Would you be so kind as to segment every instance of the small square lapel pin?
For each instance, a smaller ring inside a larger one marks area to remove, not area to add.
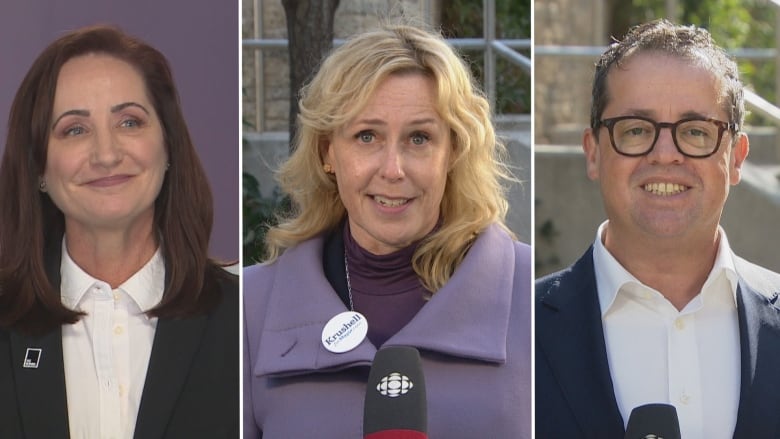
[[[27,348],[24,359],[23,368],[29,368],[34,369],[38,368],[40,361],[42,349],[38,348]]]

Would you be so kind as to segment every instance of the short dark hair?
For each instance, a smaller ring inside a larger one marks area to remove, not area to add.
[[[705,58],[708,62],[707,66],[721,82],[724,109],[729,116],[729,122],[736,123],[738,129],[743,125],[745,113],[744,104],[744,87],[740,79],[736,62],[721,47],[716,44],[707,30],[700,27],[677,25],[665,19],[661,19],[638,25],[630,29],[622,40],[613,42],[596,63],[592,94],[590,125],[595,130],[610,99],[607,88],[607,77],[613,66],[620,67],[622,63],[639,53],[654,52],[699,62]]]
[[[161,121],[164,141],[170,165],[155,203],[154,224],[159,235],[166,268],[165,288],[162,301],[148,314],[158,317],[183,317],[203,313],[215,306],[219,289],[211,286],[213,275],[222,271],[207,255],[213,219],[212,196],[205,173],[192,143],[180,106],[179,98],[167,60],[158,50],[112,26],[93,26],[69,32],[51,43],[36,59],[20,85],[11,107],[6,144],[0,168],[0,326],[13,327],[30,332],[42,332],[63,324],[76,322],[81,314],[66,307],[61,303],[59,288],[48,274],[45,260],[54,249],[59,248],[64,232],[64,216],[47,195],[38,191],[38,182],[46,167],[47,151],[57,80],[62,67],[69,59],[91,53],[106,54],[129,63],[141,74],[148,94]]]

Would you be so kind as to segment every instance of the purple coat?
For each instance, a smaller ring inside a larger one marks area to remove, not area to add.
[[[497,226],[490,226],[478,238],[448,283],[434,295],[410,322],[383,345],[413,346],[420,350],[426,383],[428,410],[428,435],[432,438],[531,438],[531,355],[530,342],[531,255],[529,246],[514,241]],[[377,349],[366,339],[354,350],[341,354],[330,353],[321,345],[321,332],[328,319],[347,309],[326,279],[322,269],[323,237],[318,237],[287,250],[274,264],[249,267],[244,272],[244,439],[265,438],[362,438],[363,402],[369,368]]]

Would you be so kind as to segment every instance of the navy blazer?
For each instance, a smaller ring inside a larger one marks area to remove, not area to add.
[[[239,438],[239,300],[237,276],[216,280],[222,292],[220,304],[206,315],[181,319],[162,318],[158,320],[134,434],[135,438],[151,439],[158,438]],[[30,336],[12,330],[0,329],[0,439],[60,439],[69,437],[69,429],[61,331],[60,327],[41,336]],[[23,368],[25,354],[28,347],[41,348],[38,368]],[[59,276],[56,277],[54,285],[59,285]]]
[[[624,438],[624,423],[616,401],[606,351],[591,247],[575,264],[568,268],[536,281],[535,322],[536,363],[535,372],[535,430],[537,438]],[[780,275],[736,257],[735,266],[738,276],[737,301],[741,354],[741,384],[737,423],[733,437],[741,439],[775,439],[780,437],[780,308],[777,300],[780,289]]]

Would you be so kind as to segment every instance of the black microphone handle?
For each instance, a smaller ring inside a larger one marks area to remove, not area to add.
[[[626,429],[625,439],[681,439],[681,433],[676,409],[673,405],[667,404],[656,403],[639,406],[633,409],[629,417]]]
[[[365,398],[363,432],[365,438],[420,438],[427,437],[427,403],[425,383],[419,352],[414,347],[400,346],[391,346],[380,349],[375,356],[369,375]]]

